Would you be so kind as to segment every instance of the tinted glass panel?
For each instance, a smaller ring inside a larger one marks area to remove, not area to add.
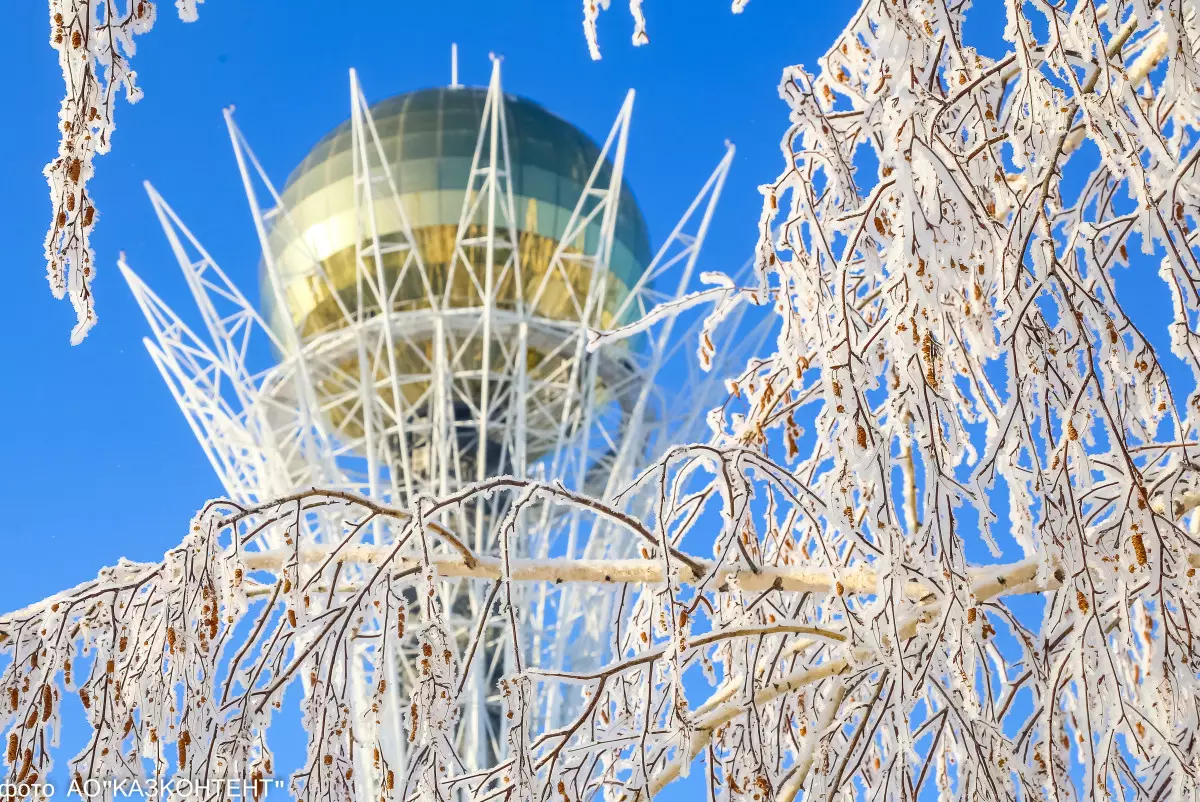
[[[402,192],[443,190],[434,205],[442,212],[461,203],[461,190],[465,189],[486,98],[485,88],[428,89],[389,98],[373,105],[371,111],[383,148],[397,173],[396,178]],[[549,214],[542,215],[540,203],[534,228],[548,235],[561,231],[600,153],[596,143],[576,128],[529,100],[506,94],[505,110],[510,152],[514,195],[541,201]],[[322,139],[291,175],[283,193],[285,202],[294,207],[306,197],[352,175],[350,123],[348,119]],[[616,235],[639,270],[651,257],[645,222],[626,183],[620,203]],[[610,170],[607,164],[601,169],[601,181],[606,180]]]

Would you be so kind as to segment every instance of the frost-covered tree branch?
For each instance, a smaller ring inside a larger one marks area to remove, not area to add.
[[[50,772],[65,698],[75,696],[95,730],[91,741],[69,764],[79,787],[89,777],[201,781],[250,779],[261,783],[274,772],[268,738],[272,714],[293,682],[304,685],[310,736],[307,766],[293,777],[293,791],[303,797],[350,794],[354,750],[370,749],[380,778],[399,792],[381,735],[383,720],[399,711],[385,707],[388,653],[414,654],[420,667],[405,723],[409,738],[438,744],[454,726],[453,690],[470,675],[484,621],[466,640],[447,631],[440,593],[457,576],[534,588],[570,582],[628,583],[635,613],[611,663],[583,675],[544,670],[532,661],[514,684],[527,689],[512,700],[517,719],[529,720],[529,688],[556,694],[555,685],[583,687],[585,700],[557,727],[527,733],[532,781],[578,782],[581,797],[603,787],[611,773],[582,778],[576,754],[614,749],[608,738],[592,744],[596,731],[625,732],[649,711],[621,710],[631,690],[650,682],[651,699],[670,687],[672,672],[724,665],[724,681],[704,704],[681,714],[690,724],[688,754],[695,756],[747,713],[745,693],[760,707],[879,659],[878,647],[854,643],[854,628],[830,616],[822,623],[801,623],[780,602],[873,596],[890,580],[877,574],[780,566],[735,569],[676,552],[674,590],[686,584],[701,590],[690,604],[678,607],[673,637],[658,602],[673,556],[646,548],[642,559],[503,561],[467,549],[439,519],[453,521],[453,511],[497,491],[519,494],[527,507],[535,499],[585,508],[608,521],[626,519],[616,506],[571,497],[552,485],[505,478],[481,483],[445,499],[425,501],[417,510],[394,510],[341,492],[312,490],[252,509],[215,501],[198,514],[189,536],[158,565],[122,563],[84,584],[0,619],[0,651],[8,661],[0,685],[7,707],[9,781],[33,786]],[[981,606],[1005,595],[1058,587],[1057,577],[1030,561],[972,570],[970,583]],[[480,799],[511,789],[513,758],[486,775],[441,772],[406,779],[405,799],[427,782]],[[356,715],[346,687],[347,657],[361,642],[374,643],[377,705]],[[911,642],[919,626],[943,615],[944,595],[932,586],[907,588],[909,615],[895,636]],[[344,522],[337,546],[318,548],[306,542],[315,517]],[[659,791],[687,765],[678,760],[647,763],[651,788]],[[750,454],[737,450],[707,453],[731,469]],[[731,605],[772,611],[722,619],[718,611]],[[654,751],[664,755],[682,746],[659,732]],[[688,518],[695,502],[684,500],[670,511],[673,519]],[[275,534],[282,534],[283,548],[257,550]],[[442,754],[429,767],[454,765],[454,754]],[[742,668],[773,681],[745,683]],[[743,661],[749,645],[769,662]],[[513,526],[521,526],[522,508],[509,512]],[[372,544],[384,525],[389,545]],[[382,619],[384,627],[363,626],[366,619]]]
[[[597,22],[601,12],[609,9],[611,0],[583,0],[584,19],[583,23],[585,37],[591,57],[595,60],[601,59]],[[647,31],[647,22],[642,8],[643,0],[629,0],[629,9],[634,25],[632,40],[634,47],[648,44],[650,40]],[[731,11],[735,14],[741,13],[750,0],[731,0]]]
[[[768,772],[772,788],[825,797],[853,782],[868,798],[918,798],[927,783],[956,798],[1152,797],[1163,792],[1193,793],[1196,662],[1190,621],[1195,609],[1194,523],[1190,518],[1196,419],[1196,252],[1197,10],[1191,2],[1007,3],[1009,54],[985,55],[963,45],[962,13],[942,4],[865,2],[814,73],[790,69],[779,87],[794,121],[784,141],[785,171],[765,188],[759,272],[784,321],[778,351],[736,382],[745,398],[721,418],[726,438],[768,446],[771,429],[782,427],[798,461],[791,467],[830,506],[807,555],[876,566],[891,580],[938,586],[937,617],[910,629],[929,610],[906,610],[897,585],[875,598],[850,601],[843,615],[884,658],[866,671],[858,654],[845,663],[860,683],[830,722],[827,758],[799,781]],[[1020,614],[971,581],[968,555],[982,545],[997,554],[1017,548],[1037,569],[1022,588],[1055,589],[1033,613]],[[1115,286],[1118,264],[1142,273],[1151,257],[1175,299],[1159,320],[1134,321]],[[1193,373],[1172,382],[1145,326],[1167,322],[1173,352]],[[726,768],[760,762],[752,743],[717,750]],[[802,444],[801,427],[822,433],[811,446]],[[917,648],[925,624],[937,635]]]
[[[95,271],[95,256],[89,240],[96,220],[96,207],[87,187],[93,175],[95,156],[108,152],[115,127],[114,115],[118,92],[123,88],[128,102],[135,102],[142,96],[129,62],[135,51],[135,37],[151,29],[156,17],[156,3],[145,0],[49,0],[50,44],[57,51],[66,91],[59,111],[59,156],[45,167],[52,206],[52,219],[45,243],[48,279],[55,298],[69,296],[78,320],[71,336],[72,344],[81,342],[96,320],[91,284]],[[186,21],[195,20],[198,0],[176,0],[179,16]]]

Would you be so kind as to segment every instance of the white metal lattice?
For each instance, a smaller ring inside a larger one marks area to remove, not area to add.
[[[197,335],[123,262],[120,268],[153,331],[145,345],[231,499],[249,505],[313,485],[346,490],[398,506],[413,506],[422,496],[445,496],[496,471],[555,480],[570,490],[609,499],[670,444],[707,438],[702,411],[723,387],[721,365],[703,373],[690,358],[699,324],[679,325],[670,317],[641,336],[637,348],[620,343],[588,352],[588,333],[597,328],[605,295],[634,95],[627,95],[539,287],[510,309],[495,304],[496,287],[521,273],[499,60],[495,60],[449,270],[467,270],[482,303],[466,310],[431,292],[423,309],[396,311],[382,261],[389,255],[432,287],[399,197],[399,177],[388,162],[355,73],[350,75],[358,301],[341,304],[342,324],[308,338],[294,327],[272,328],[152,186],[146,188],[200,312],[206,336]],[[537,665],[578,670],[605,658],[615,589],[578,586],[528,588],[522,648]],[[730,147],[622,304],[618,319],[635,319],[692,288],[696,262],[734,154]],[[507,671],[509,630],[497,616],[468,680],[457,751],[480,767],[504,751],[495,681]],[[546,507],[530,518],[519,547],[530,557],[596,558],[629,549],[622,536],[570,509]],[[286,309],[285,293],[268,236],[291,225],[288,210],[227,110],[226,119],[276,307]],[[463,643],[491,600],[486,582],[443,583],[443,604]],[[494,552],[501,504],[476,503],[449,522],[479,552]],[[570,298],[571,319],[545,314],[546,294],[571,282],[550,283],[550,276],[582,264],[591,275],[587,296]],[[744,335],[717,350],[726,365],[743,363],[768,333],[761,325],[748,337],[736,321],[722,329]],[[530,375],[527,356],[532,347],[559,360],[550,375]],[[380,237],[376,217],[386,205],[401,221],[401,236]],[[565,247],[598,221],[601,234],[583,254]],[[308,534],[318,543],[341,535],[341,522],[317,523]],[[571,701],[552,696],[544,701],[544,721],[553,723]],[[386,724],[399,761],[404,743],[397,714]],[[255,347],[276,355],[274,363],[259,371],[251,367]],[[389,684],[392,710],[404,709],[402,682]],[[385,544],[393,534],[380,524],[362,536]],[[318,387],[335,376],[340,398],[323,397]],[[331,404],[355,410],[338,425],[328,412]],[[366,798],[377,798],[368,771],[358,771]],[[318,259],[312,258],[313,280],[329,282]],[[470,263],[467,248],[485,253],[484,264]],[[372,680],[359,670],[354,681],[364,690]],[[393,671],[403,679],[413,669],[405,663]],[[463,358],[481,352],[482,366]],[[423,365],[421,376],[401,366]],[[486,227],[467,226],[483,217]]]

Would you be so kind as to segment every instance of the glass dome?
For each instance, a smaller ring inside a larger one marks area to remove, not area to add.
[[[445,306],[464,308],[482,305],[477,286],[483,283],[461,270],[447,277],[486,99],[486,88],[448,87],[421,90],[389,98],[370,107],[376,129],[425,267],[429,286],[414,270],[402,276],[403,253],[394,251],[384,256],[387,280],[392,283],[393,308],[398,311],[429,307],[428,297],[445,298]],[[504,96],[522,288],[511,274],[496,289],[496,308],[513,308],[519,294],[528,299],[537,287],[545,285],[534,315],[548,320],[577,318],[565,282],[573,283],[576,297],[586,297],[591,272],[573,262],[568,277],[544,275],[600,152],[595,142],[579,129],[525,98]],[[281,195],[290,225],[275,224],[270,242],[284,286],[290,321],[305,339],[345,326],[344,316],[328,287],[331,282],[350,309],[356,294],[355,247],[359,226],[355,213],[351,122],[346,121],[321,139],[291,175]],[[644,218],[626,182],[620,198],[604,308],[606,324],[652,257]],[[397,241],[402,227],[391,203],[376,203],[376,218],[382,242]],[[600,227],[598,218],[578,240],[567,244],[567,252],[584,252],[597,242]],[[273,327],[287,325],[273,303],[269,286],[262,287],[267,315]],[[483,246],[466,247],[468,261],[476,271],[483,263]],[[485,209],[468,222],[468,237],[487,223]],[[319,260],[330,282],[321,280],[312,259]],[[600,181],[612,167],[606,160]]]

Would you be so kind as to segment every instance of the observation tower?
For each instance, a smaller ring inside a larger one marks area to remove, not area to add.
[[[151,185],[147,191],[198,308],[204,336],[175,313],[123,261],[120,267],[153,331],[145,344],[232,501],[257,504],[311,487],[341,489],[406,509],[500,475],[537,478],[608,500],[671,444],[708,438],[703,412],[724,389],[721,365],[702,372],[694,356],[699,332],[669,316],[641,333],[594,347],[593,334],[629,323],[692,289],[694,267],[732,158],[731,146],[658,251],[652,250],[645,220],[623,175],[634,93],[629,92],[603,144],[531,101],[503,93],[497,58],[487,88],[453,86],[409,92],[369,106],[351,71],[351,117],[320,140],[277,191],[227,109],[225,118],[262,251],[259,305],[241,292]],[[461,649],[484,616],[483,654],[472,662],[456,737],[472,768],[488,765],[506,749],[496,681],[512,669],[509,621],[492,611],[487,581],[440,581],[437,592]],[[522,584],[521,652],[528,664],[576,671],[598,664],[609,654],[615,589],[609,586],[543,586]],[[516,547],[525,557],[587,559],[630,554],[626,536],[578,510],[533,503],[523,516]],[[497,496],[462,506],[438,521],[479,553],[498,553],[498,525],[512,499]],[[401,681],[389,683],[392,760],[403,760],[402,720],[412,668],[403,654],[390,669]],[[316,543],[340,539],[343,523],[312,516],[303,525]],[[718,360],[744,361],[766,332],[715,348]],[[547,699],[537,714],[551,724],[574,700]],[[386,544],[395,533],[377,523],[360,534],[365,543]],[[373,687],[369,640],[364,640],[360,687]],[[632,513],[649,517],[651,500],[634,497],[624,502]],[[379,798],[368,771],[360,772],[365,798]]]

